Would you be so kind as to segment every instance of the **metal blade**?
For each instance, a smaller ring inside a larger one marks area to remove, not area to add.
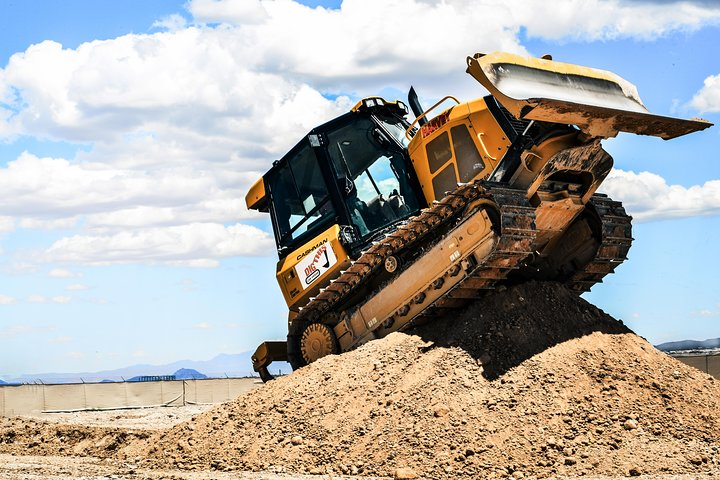
[[[477,54],[473,57],[468,57],[468,72],[495,96],[502,105],[518,118],[565,124],[574,124],[591,136],[604,138],[616,136],[619,131],[655,136],[668,139],[707,128],[713,124],[703,120],[687,120],[651,114],[643,104],[634,85],[612,72],[548,60],[497,52],[487,55]]]

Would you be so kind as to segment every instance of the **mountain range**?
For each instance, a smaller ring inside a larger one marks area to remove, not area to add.
[[[251,351],[235,354],[220,354],[209,360],[182,360],[162,365],[139,364],[117,369],[93,372],[70,373],[66,372],[53,372],[21,375],[13,378],[0,379],[0,385],[7,384],[30,383],[69,383],[115,381],[136,381],[141,376],[175,375],[176,379],[205,378],[244,377],[258,375],[252,370]],[[720,349],[720,337],[701,341],[689,340],[667,342],[654,346],[659,350],[667,352],[686,350],[709,350]],[[280,362],[271,366],[272,373],[289,373],[291,369],[288,363]]]
[[[686,350],[703,350],[720,349],[720,338],[714,338],[701,341],[693,340],[686,340],[663,343],[655,346],[658,349],[664,352]]]
[[[192,375],[203,375],[210,378],[241,377],[258,376],[252,369],[251,356],[253,352],[244,352],[236,354],[220,354],[209,360],[182,360],[162,365],[139,364],[117,369],[92,372],[69,373],[65,372],[52,372],[21,375],[13,378],[4,378],[0,383],[47,383],[51,384],[62,383],[87,383],[107,381],[129,381],[135,377],[146,376],[175,375],[177,379],[193,378]],[[282,362],[272,365],[272,373],[278,372],[289,373],[291,369],[287,363]]]

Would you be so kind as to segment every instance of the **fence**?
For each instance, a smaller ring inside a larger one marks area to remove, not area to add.
[[[676,359],[686,364],[694,367],[719,379],[720,379],[720,354],[716,354],[712,355],[671,355]]]
[[[180,406],[188,404],[212,404],[232,400],[254,388],[260,381],[256,378],[227,378],[223,379],[207,379],[149,382],[123,382],[101,383],[63,384],[48,385],[38,384],[11,386],[0,386],[0,416],[10,416],[46,412],[114,409],[156,406]]]

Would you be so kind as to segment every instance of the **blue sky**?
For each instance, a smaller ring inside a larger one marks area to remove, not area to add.
[[[94,371],[141,363],[165,363],[185,358],[200,360],[253,349],[261,340],[284,337],[286,310],[274,278],[276,260],[267,219],[244,209],[245,190],[308,129],[347,110],[358,98],[367,95],[403,96],[412,83],[426,103],[450,93],[468,100],[485,92],[464,70],[464,57],[478,51],[507,50],[535,55],[551,52],[555,59],[611,70],[636,84],[644,102],[653,113],[720,121],[720,8],[708,3],[628,0],[590,1],[594,15],[588,19],[587,4],[565,0],[553,6],[527,0],[422,2],[418,0],[319,2],[232,0],[152,1],[0,1],[0,342],[0,378],[49,371]],[[636,219],[630,259],[585,298],[617,317],[651,342],[720,336],[719,258],[714,249],[720,229],[720,174],[718,126],[671,142],[624,134],[605,142],[617,168],[602,188],[614,198],[623,201]]]

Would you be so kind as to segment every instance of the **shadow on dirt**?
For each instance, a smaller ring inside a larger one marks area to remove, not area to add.
[[[437,346],[462,348],[482,364],[484,377],[490,380],[498,379],[509,370],[535,355],[555,345],[596,332],[611,334],[632,333],[625,325],[557,283],[532,281],[488,293],[484,298],[476,301],[464,309],[415,328],[411,333],[416,334]]]

